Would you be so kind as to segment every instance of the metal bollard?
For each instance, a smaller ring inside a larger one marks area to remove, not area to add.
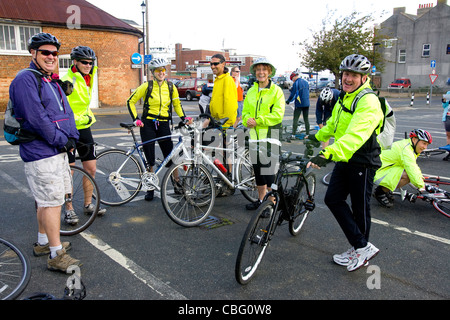
[[[414,100],[414,92],[412,92],[411,97],[411,101],[410,106],[413,106]]]

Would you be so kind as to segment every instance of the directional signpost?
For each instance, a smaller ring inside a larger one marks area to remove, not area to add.
[[[432,89],[433,85],[438,77],[435,70],[436,66],[436,60],[431,60],[430,65],[431,68],[433,69],[431,74],[429,76],[431,84],[430,87],[430,101],[431,103],[432,95]]]

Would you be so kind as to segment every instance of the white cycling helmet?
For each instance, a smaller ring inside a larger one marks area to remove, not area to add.
[[[356,54],[354,54],[347,56],[341,63],[340,68],[339,68],[341,72],[346,71],[354,72],[360,74],[365,75],[369,73],[370,73],[371,68],[371,64],[370,62],[365,56]]]
[[[164,67],[165,68],[168,64],[167,60],[163,58],[155,58],[150,61],[149,66],[150,70],[152,71],[160,67]]]
[[[319,96],[321,100],[325,103],[329,103],[332,99],[333,97],[333,93],[332,91],[328,86],[321,91],[320,96]]]
[[[256,76],[255,73],[255,66],[259,64],[265,64],[270,66],[272,70],[272,72],[269,76],[271,79],[276,73],[276,69],[273,65],[273,64],[269,62],[270,61],[265,58],[257,58],[253,63],[250,68],[250,72],[254,75]]]

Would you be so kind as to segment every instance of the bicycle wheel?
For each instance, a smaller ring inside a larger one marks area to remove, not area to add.
[[[289,221],[289,232],[294,236],[298,235],[308,216],[310,211],[306,209],[305,202],[309,199],[309,195],[313,196],[315,192],[316,184],[316,177],[313,172],[309,172],[306,176],[305,174],[306,184],[301,178],[298,186],[298,195],[294,204],[295,207],[293,213],[293,217]]]
[[[214,206],[215,200],[215,185],[214,180],[207,168],[203,165],[196,165],[192,163],[185,162],[180,164],[175,164],[167,170],[163,178],[161,186],[161,200],[165,211],[171,220],[180,225],[186,227],[191,227],[199,225],[208,217]]]
[[[246,150],[243,158],[239,158],[237,165],[237,183],[249,189],[250,190],[240,190],[244,197],[251,202],[255,202],[258,198],[258,192],[256,187],[256,183],[253,166],[250,159],[250,155],[249,150]]]
[[[437,200],[433,200],[432,203],[435,209],[442,214],[447,217],[450,218],[450,199],[435,199]]]
[[[0,300],[12,300],[16,298],[21,294],[28,284],[31,276],[31,266],[28,257],[14,244],[6,240],[0,238]]]
[[[269,238],[270,222],[275,221],[262,213],[267,210],[271,210],[273,215],[273,202],[269,200],[263,202],[253,216],[248,225],[242,239],[238,253],[235,266],[235,277],[238,283],[244,285],[248,283],[255,273],[264,255],[266,249],[269,243]]]
[[[429,158],[429,157],[437,155],[441,155],[448,152],[448,151],[442,149],[436,148],[432,149],[427,149],[422,152],[419,156],[422,157]]]
[[[80,233],[92,224],[96,217],[99,207],[100,194],[99,193],[98,187],[94,179],[84,169],[75,166],[71,166],[72,174],[72,194],[66,196],[66,203],[61,208],[61,213],[60,234],[64,236],[74,235]],[[94,207],[94,212],[88,214],[84,212],[85,206],[91,203]],[[70,217],[65,216],[69,210],[74,210],[75,216],[71,215]]]
[[[328,186],[329,184],[332,173],[332,171],[329,172],[325,175],[324,176],[322,179],[322,183]]]
[[[139,192],[141,190],[142,184],[141,178],[143,174],[142,168],[137,159],[131,155],[127,155],[127,151],[113,149],[101,152],[97,157],[97,163],[96,180],[102,193],[101,203],[112,206],[116,206],[124,204],[132,200]]]

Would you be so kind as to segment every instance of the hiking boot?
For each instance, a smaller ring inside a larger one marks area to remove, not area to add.
[[[366,246],[355,250],[351,262],[347,267],[347,270],[350,272],[354,271],[360,268],[365,265],[371,259],[377,255],[379,251],[379,249],[377,248],[369,242],[368,242]]]
[[[83,264],[78,260],[73,258],[68,254],[67,254],[65,249],[60,249],[62,250],[57,250],[57,256],[52,259],[50,258],[50,254],[47,260],[47,266],[48,270],[54,271],[58,271],[67,272],[67,270],[70,266],[74,265],[79,267]]]
[[[74,226],[72,225],[76,225],[79,221],[79,219],[77,215],[73,209],[69,210],[66,210],[65,213],[64,221],[68,224]]]
[[[44,245],[40,245],[40,244],[36,242],[33,246],[33,255],[37,257],[50,254],[50,250],[49,245],[48,243]],[[71,243],[69,242],[61,242],[62,247],[67,251],[69,251],[71,248]]]
[[[151,190],[147,191],[147,192],[145,196],[145,200],[148,201],[152,201],[154,197],[154,190]]]
[[[256,200],[256,201],[246,205],[247,206],[245,206],[247,210],[255,210],[261,205],[261,201],[260,200]]]
[[[84,207],[84,213],[88,215],[94,214],[93,213],[95,209],[95,206],[91,203],[90,204]],[[106,209],[101,207],[99,207],[97,214],[97,216],[102,216],[106,213]]]
[[[384,192],[381,188],[381,186],[378,186],[375,191],[374,196],[376,199],[383,207],[390,208],[393,206],[393,197],[390,196],[389,193]]]

